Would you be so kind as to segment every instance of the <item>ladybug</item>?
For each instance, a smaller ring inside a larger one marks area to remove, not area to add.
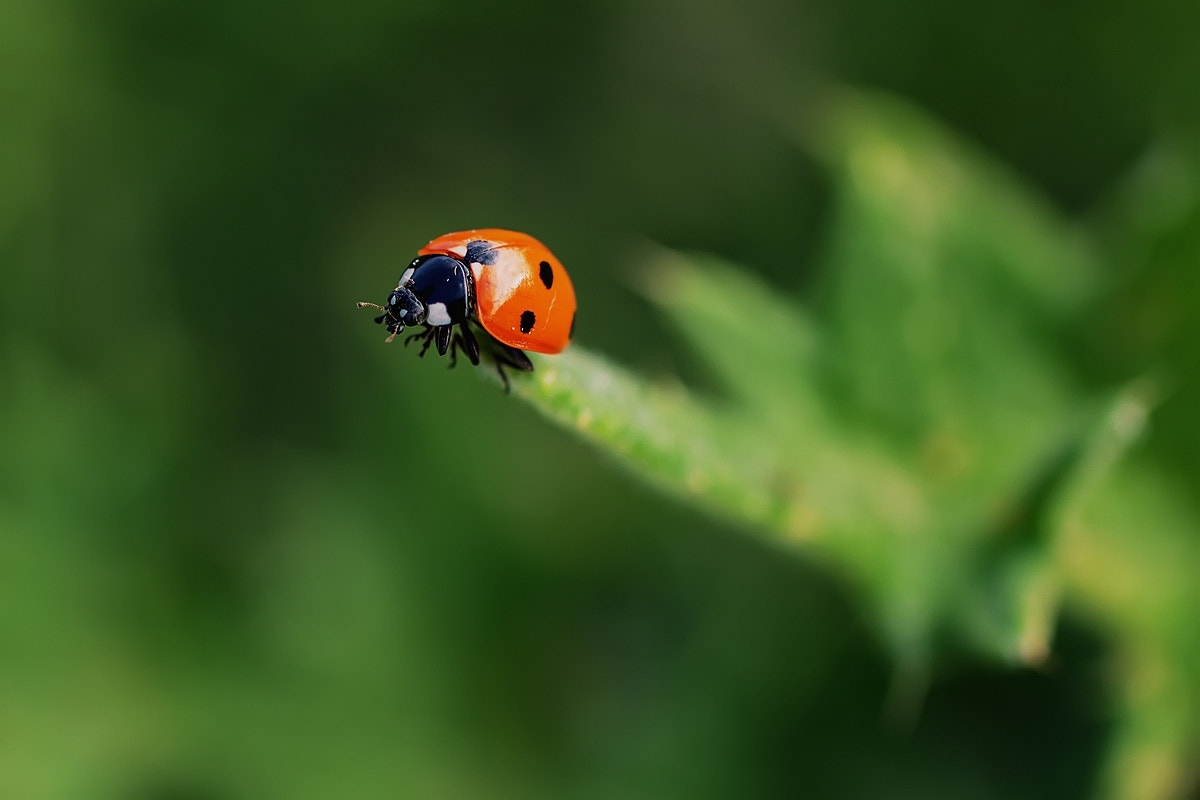
[[[422,328],[404,341],[424,340],[419,356],[423,357],[433,342],[440,356],[449,351],[453,368],[460,347],[474,366],[479,364],[481,347],[471,327],[481,327],[483,343],[494,361],[506,391],[509,385],[504,366],[528,372],[534,368],[525,351],[553,354],[563,351],[572,338],[577,305],[571,280],[559,261],[541,242],[527,234],[499,229],[482,229],[445,234],[430,241],[412,261],[383,305],[359,301],[358,308],[371,307],[383,312],[374,321],[387,327],[389,343],[407,327]]]

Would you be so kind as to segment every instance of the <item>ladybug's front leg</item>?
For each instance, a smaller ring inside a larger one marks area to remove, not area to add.
[[[453,325],[443,325],[435,327],[436,335],[436,343],[439,356],[445,356],[450,344],[453,329]]]
[[[429,348],[433,340],[436,329],[431,327],[427,326],[424,331],[407,337],[405,341],[405,345],[415,340],[423,340],[423,345],[418,354],[422,359]]]

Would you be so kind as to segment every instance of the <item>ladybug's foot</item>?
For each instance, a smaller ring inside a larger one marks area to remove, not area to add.
[[[457,354],[459,347],[465,352],[469,361],[476,366],[480,364],[478,342],[466,323],[462,323],[455,332],[450,342],[450,359],[449,368],[453,368],[456,364]]]
[[[419,353],[419,357],[423,358],[432,343],[436,329],[432,328],[429,328],[422,334],[423,338],[423,344]]]
[[[503,367],[508,366],[524,372],[532,372],[534,367],[525,352],[496,341],[493,355],[496,368],[506,393],[511,391],[510,381]]]

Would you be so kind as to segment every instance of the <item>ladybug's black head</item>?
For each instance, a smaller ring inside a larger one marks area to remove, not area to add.
[[[398,333],[406,326],[416,326],[425,322],[427,314],[427,306],[411,291],[405,287],[399,287],[390,293],[385,306],[384,312],[380,317],[376,318],[376,322],[386,324],[389,333]]]
[[[383,312],[374,319],[376,323],[383,324],[390,335],[394,336],[402,332],[406,326],[417,326],[425,322],[427,315],[427,307],[414,293],[404,286],[399,286],[390,293],[384,305],[380,306],[372,303],[360,302],[357,306],[375,308]]]

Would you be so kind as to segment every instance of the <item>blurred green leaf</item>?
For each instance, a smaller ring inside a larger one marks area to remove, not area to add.
[[[1101,270],[1084,236],[1000,168],[897,101],[846,93],[819,136],[805,135],[836,178],[836,212],[821,267],[825,279],[810,315],[742,269],[708,256],[657,252],[647,258],[639,283],[719,381],[720,397],[699,398],[679,384],[647,382],[577,346],[555,359],[539,359],[534,375],[514,381],[515,393],[651,482],[681,499],[738,521],[750,532],[817,558],[858,588],[907,678],[897,683],[905,706],[948,640],[1004,661],[1040,665],[1050,656],[1058,611],[1088,575],[1123,569],[1079,569],[1078,559],[1099,557],[1082,521],[1097,496],[1121,509],[1128,490],[1108,478],[1142,432],[1156,390],[1150,381],[1136,381],[1109,402],[1090,396],[1072,379],[1061,334],[1095,303],[1102,289]],[[1151,590],[1143,599],[1162,604],[1139,618],[1134,605],[1119,603],[1131,641],[1178,608],[1200,609],[1194,591],[1165,597]],[[1155,571],[1200,563],[1192,548],[1169,565],[1128,561],[1129,588],[1154,583]],[[1196,727],[1169,724],[1161,755],[1178,766]],[[1191,636],[1149,649],[1160,667],[1175,655],[1200,652]],[[1114,797],[1140,797],[1128,775],[1114,782]],[[1183,541],[1185,522],[1159,530],[1163,544]],[[1142,524],[1156,524],[1159,505],[1148,503]],[[1136,530],[1137,522],[1127,518],[1116,530]],[[1148,796],[1168,796],[1169,780]],[[1167,669],[1176,684],[1190,673]],[[1118,761],[1138,749],[1132,745],[1113,756]],[[1189,585],[1181,574],[1166,586]],[[1141,712],[1126,717],[1135,729]]]

